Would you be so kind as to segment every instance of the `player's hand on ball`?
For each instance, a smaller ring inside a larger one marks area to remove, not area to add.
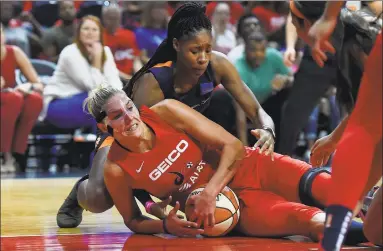
[[[170,204],[172,200],[172,196],[169,196],[167,199],[160,202],[154,203],[154,204],[150,206],[150,214],[151,214],[159,218],[160,219],[165,219],[168,215],[167,210],[166,210],[168,205]],[[182,219],[185,218],[181,215],[177,215],[178,218]]]
[[[202,226],[203,225],[205,229],[208,228],[214,227],[215,223],[215,219],[214,215],[216,207],[216,197],[208,195],[207,193],[203,192],[199,193],[201,194],[194,195],[189,198],[187,202],[187,205],[193,205],[194,207],[193,212],[190,218],[191,221],[196,222],[198,227]]]
[[[274,160],[274,154],[273,156],[274,150],[274,143],[275,145],[274,139],[272,135],[269,131],[262,129],[254,129],[256,130],[251,130],[251,134],[257,138],[258,140],[254,146],[254,148],[259,147],[261,147],[259,152],[260,154],[264,153],[266,156],[270,155],[272,160]]]
[[[200,234],[203,234],[204,230],[198,228],[197,223],[180,219],[177,215],[177,211],[178,211],[180,207],[180,203],[177,201],[175,206],[169,213],[165,220],[166,222],[165,221],[166,228],[169,233],[174,235],[183,237],[188,236],[193,236],[193,237]]]
[[[335,151],[337,143],[332,139],[331,134],[321,138],[316,141],[311,150],[311,152],[310,163],[315,167],[319,167],[326,164],[328,161],[332,153]]]

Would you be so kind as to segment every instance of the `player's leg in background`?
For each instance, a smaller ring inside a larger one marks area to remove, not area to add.
[[[104,182],[104,166],[110,147],[106,146],[97,151],[92,163],[92,167],[89,174],[89,179],[85,180],[79,184],[77,198],[79,205],[84,209],[93,213],[101,213],[111,208],[114,204],[112,199],[108,191]]]
[[[383,246],[383,242],[382,223],[382,214],[383,216],[382,207],[383,202],[382,193],[382,187],[380,187],[378,191],[375,194],[373,201],[372,201],[364,221],[364,232],[368,240],[376,245],[378,245]]]
[[[365,72],[363,76],[355,107],[350,117],[347,127],[339,144],[338,144],[336,153],[334,157],[332,175],[331,189],[338,192],[332,193],[329,199],[329,204],[340,204],[350,209],[354,209],[357,202],[366,191],[365,187],[368,180],[374,185],[381,177],[381,166],[372,165],[376,147],[382,138],[382,74],[381,69],[382,65],[382,61],[381,35],[379,35],[375,45],[365,65]],[[371,180],[370,173],[376,173],[375,180]],[[375,168],[380,169],[380,172],[373,170]]]
[[[302,203],[311,206],[315,206],[323,209],[325,207],[328,195],[328,185],[330,184],[331,176],[328,169],[322,168],[314,168],[306,162],[291,158],[288,156],[278,154],[274,154],[274,161],[271,160],[270,156],[261,155],[257,155],[257,166],[259,178],[261,182],[262,189],[270,191],[279,195],[290,201]]]
[[[381,173],[375,171],[376,166],[372,165],[376,146],[382,140],[382,74],[381,70],[382,64],[382,39],[380,34],[377,39],[373,49],[370,54],[365,65],[365,71],[363,75],[357,101],[345,131],[341,140],[337,147],[333,162],[332,178],[330,188],[332,192],[329,197],[328,206],[326,210],[326,220],[324,236],[321,242],[321,247],[325,250],[340,250],[344,236],[347,231],[347,224],[350,220],[354,209],[366,190],[366,186],[367,182],[376,182],[381,178]],[[374,173],[377,177],[370,177]]]
[[[259,190],[251,190],[247,191],[244,191],[240,194],[240,198],[243,202],[241,206],[241,210],[240,221],[236,228],[243,233],[250,236],[263,237],[282,237],[292,235],[303,235],[309,237],[314,240],[318,240],[319,237],[323,230],[323,225],[325,216],[324,212],[317,208],[304,205],[300,203],[290,202],[284,198],[271,192]]]
[[[113,206],[113,202],[105,186],[103,177],[104,166],[110,146],[106,141],[113,139],[106,134],[103,134],[99,136],[100,141],[98,145],[101,145],[99,149],[96,145],[97,152],[94,157],[89,175],[86,175],[76,182],[70,193],[58,211],[57,218],[56,218],[58,226],[62,228],[73,228],[78,226],[82,220],[82,214],[84,209],[94,213],[100,213],[107,210]],[[102,145],[106,142],[105,146]]]
[[[313,110],[321,98],[331,86],[337,77],[337,69],[336,64],[325,65],[325,67],[321,68],[308,56],[303,57],[302,62],[298,71],[295,75],[294,83],[282,110],[280,129],[280,134],[276,136],[279,138],[279,144],[276,152],[291,156],[293,154],[300,131],[304,128]]]

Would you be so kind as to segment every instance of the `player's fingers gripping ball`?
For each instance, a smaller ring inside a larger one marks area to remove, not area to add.
[[[227,234],[235,227],[239,220],[240,215],[239,204],[239,200],[235,194],[230,188],[226,186],[216,197],[216,207],[214,215],[215,219],[215,225],[211,228],[205,228],[203,235],[213,237],[223,236]],[[185,213],[188,221],[190,219],[193,213],[194,205],[187,202],[191,196],[198,195],[203,191],[204,187],[200,187],[191,192],[186,201]]]

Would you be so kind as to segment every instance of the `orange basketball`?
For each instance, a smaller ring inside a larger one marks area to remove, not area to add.
[[[231,231],[235,227],[239,220],[240,214],[239,205],[239,201],[236,195],[230,188],[226,186],[217,196],[216,200],[215,219],[215,224],[213,228],[206,230],[203,235],[213,237],[221,236],[225,235]],[[186,201],[185,213],[188,220],[193,212],[193,205],[188,205]],[[192,196],[203,192],[204,186],[192,191],[189,196],[187,200]]]

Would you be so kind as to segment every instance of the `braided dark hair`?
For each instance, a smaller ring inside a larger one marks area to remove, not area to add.
[[[175,38],[179,40],[185,36],[193,35],[203,29],[210,31],[212,30],[211,22],[205,13],[206,7],[197,2],[186,2],[175,11],[168,24],[167,38],[161,43],[151,58],[139,71],[134,74],[129,82],[123,89],[127,95],[127,96],[131,98],[135,82],[151,68],[157,64],[166,62],[170,60],[175,61],[177,57],[176,51],[173,47],[173,39]]]

